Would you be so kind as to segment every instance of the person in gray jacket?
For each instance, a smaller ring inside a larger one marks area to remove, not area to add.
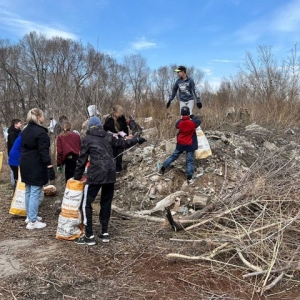
[[[171,102],[175,97],[178,90],[179,88],[180,109],[180,111],[183,106],[188,106],[190,110],[190,111],[192,115],[195,99],[197,103],[197,107],[200,109],[202,108],[202,104],[200,98],[200,96],[195,87],[195,84],[193,79],[186,75],[186,68],[183,66],[179,66],[178,68],[173,71],[177,72],[178,78],[173,87],[171,96],[170,96],[166,106],[168,109],[171,103]]]

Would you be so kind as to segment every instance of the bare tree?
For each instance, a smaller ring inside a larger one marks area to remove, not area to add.
[[[132,93],[135,104],[137,106],[141,103],[142,97],[143,92],[145,92],[147,88],[147,83],[150,70],[146,63],[146,59],[144,58],[139,54],[132,54],[134,55],[125,56],[124,59],[124,64],[127,71],[127,78],[130,88],[129,92]]]

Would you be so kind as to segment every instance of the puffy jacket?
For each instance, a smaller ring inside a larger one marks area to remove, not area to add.
[[[20,131],[19,135],[15,141],[9,153],[8,164],[11,166],[19,166],[20,164],[21,149],[22,143],[21,133]]]
[[[57,165],[63,165],[68,155],[72,154],[79,155],[81,144],[80,136],[77,133],[69,131],[68,132],[59,134],[57,138]]]
[[[175,125],[179,132],[177,136],[177,140],[176,149],[180,151],[192,152],[198,149],[198,143],[196,134],[195,129],[201,124],[201,120],[198,117],[194,116],[182,116],[182,117]]]
[[[49,153],[50,143],[50,139],[47,133],[48,131],[46,128],[33,122],[29,122],[26,128],[22,132],[22,145],[20,163],[20,167],[22,182],[29,185],[42,186],[48,183],[48,173],[47,166],[51,165],[51,159]]]
[[[81,178],[84,171],[89,157],[90,165],[87,171],[87,184],[99,184],[114,183],[116,180],[116,169],[115,162],[113,156],[113,148],[128,148],[134,145],[138,142],[138,138],[133,138],[128,140],[124,140],[123,138],[116,139],[112,134],[108,133],[101,127],[96,127],[87,131],[87,135],[82,141],[80,154],[77,163],[77,165],[74,176],[74,179],[78,180]]]

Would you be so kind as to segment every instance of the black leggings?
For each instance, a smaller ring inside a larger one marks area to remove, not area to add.
[[[19,181],[18,180],[18,166],[14,166],[10,165],[10,167],[13,172],[15,182]]]
[[[75,172],[77,160],[78,159],[78,155],[71,154],[71,158],[67,158],[64,163],[65,163],[65,179],[67,183],[67,180],[73,177]]]

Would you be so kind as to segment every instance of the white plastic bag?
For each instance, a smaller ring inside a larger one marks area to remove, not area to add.
[[[92,105],[88,106],[88,112],[90,117],[96,116],[100,114],[101,113],[97,110],[96,105]]]
[[[208,141],[205,135],[200,126],[199,125],[196,129],[196,132],[198,144],[198,148],[195,152],[195,159],[204,159],[212,155],[212,152]]]

